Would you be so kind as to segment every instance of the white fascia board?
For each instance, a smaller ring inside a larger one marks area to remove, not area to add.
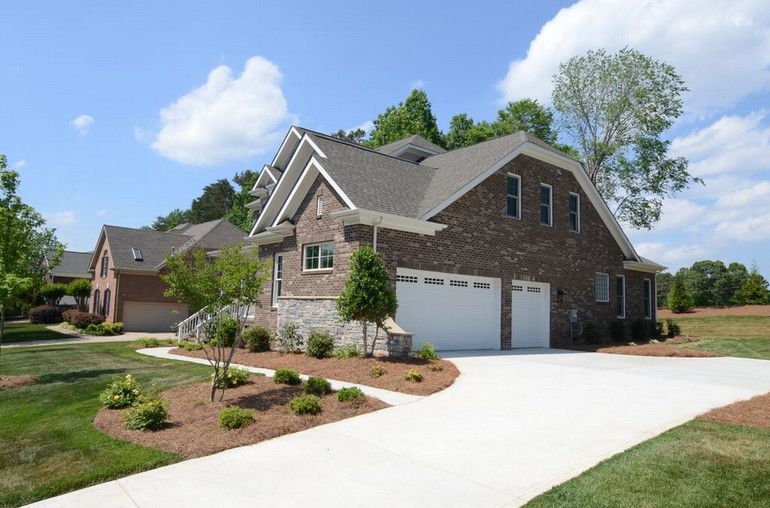
[[[276,226],[272,226],[260,233],[249,238],[253,245],[257,246],[281,242],[285,238],[292,236],[295,230],[294,226],[286,222]]]
[[[663,271],[668,267],[654,263],[649,263],[633,261],[624,261],[623,264],[624,269],[629,270],[642,272],[649,273],[658,273]]]
[[[574,175],[626,257],[636,260],[640,259],[634,248],[607,205],[579,162],[571,158],[552,151],[529,141],[525,141],[504,157],[496,162],[467,184],[454,193],[446,200],[442,202],[423,215],[422,219],[429,219],[447,207],[518,156],[524,154],[569,171]]]
[[[267,188],[263,187],[260,187],[249,192],[249,194],[253,196],[258,198],[262,198],[268,196],[269,192]]]
[[[277,181],[272,173],[268,169],[268,165],[264,165],[259,175],[257,180],[252,188],[248,193],[254,196],[261,197],[257,193],[265,188],[271,181],[274,183]]]
[[[331,214],[331,217],[343,220],[344,225],[361,224],[414,233],[432,236],[437,232],[445,229],[447,225],[423,220],[369,210],[356,208],[356,209],[338,211]]]
[[[296,128],[292,126],[280,146],[278,151],[275,156],[270,165],[277,167],[276,162],[284,155],[285,150],[290,150],[291,141],[296,139],[298,143],[302,136]]]
[[[245,208],[252,210],[257,210],[261,208],[261,202],[260,200],[256,200],[251,202],[250,202],[245,205]]]

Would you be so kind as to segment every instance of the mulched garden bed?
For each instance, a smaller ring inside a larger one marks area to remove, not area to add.
[[[720,422],[744,425],[756,427],[770,428],[770,393],[764,395],[756,396],[748,400],[736,402],[727,406],[712,410],[699,417]]]
[[[291,368],[302,374],[317,376],[400,392],[418,395],[428,395],[449,387],[460,373],[451,362],[444,360],[428,362],[415,358],[356,357],[344,359],[330,358],[319,359],[300,354],[274,352],[252,353],[245,350],[238,350],[232,362],[239,364],[270,369]],[[404,380],[404,371],[414,369],[422,374],[423,380],[419,383]],[[205,358],[204,351],[187,351],[177,348],[170,353],[199,358]],[[386,369],[385,374],[377,378],[372,377],[371,373],[373,365],[381,365]],[[435,368],[440,367],[441,371],[433,371],[428,366],[432,364]]]
[[[158,431],[127,430],[124,425],[124,410],[113,410],[104,408],[98,412],[94,419],[95,426],[111,437],[149,447],[177,453],[186,458],[192,458],[207,455],[231,448],[247,445],[388,407],[386,403],[370,397],[355,403],[337,401],[337,392],[321,397],[323,411],[315,415],[294,415],[287,407],[292,398],[303,393],[302,387],[275,384],[272,378],[252,375],[250,383],[227,390],[223,401],[208,402],[210,385],[204,383],[177,387],[161,394],[169,403],[167,423],[163,429]],[[218,415],[221,410],[230,406],[237,406],[256,410],[255,422],[243,429],[227,430],[219,427]]]
[[[12,376],[6,376],[0,376],[0,390],[10,389],[26,385],[33,384],[37,381],[37,377],[28,375]]]
[[[687,343],[696,342],[695,338],[676,337],[655,343],[638,343],[637,345],[617,344],[602,344],[594,345],[576,344],[564,346],[564,348],[582,351],[629,355],[646,356],[671,357],[717,357],[724,356],[715,352],[683,347],[674,347],[674,346]]]

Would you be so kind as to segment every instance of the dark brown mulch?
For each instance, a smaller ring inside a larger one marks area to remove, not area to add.
[[[428,395],[449,387],[460,373],[453,363],[444,360],[429,362],[414,358],[367,358],[357,357],[345,359],[333,358],[318,359],[301,354],[283,354],[276,352],[251,353],[246,350],[238,350],[232,362],[240,364],[270,369],[291,368],[303,374],[350,382],[399,392],[420,395]],[[423,381],[419,383],[404,380],[404,371],[414,369],[422,373]],[[199,358],[205,358],[204,351],[186,351],[176,348],[170,353]],[[371,373],[373,365],[381,365],[386,369],[385,374],[378,378],[371,377]],[[430,364],[442,368],[439,372],[429,368]]]
[[[576,344],[565,346],[565,348],[583,351],[616,354],[644,356],[671,357],[715,357],[724,356],[715,352],[696,349],[673,347],[677,345],[697,341],[695,338],[675,337],[656,343],[638,343],[637,345],[617,344],[602,344],[594,345]]]
[[[163,397],[169,401],[169,414],[166,426],[160,432],[127,430],[124,425],[124,410],[101,409],[94,419],[94,426],[114,438],[179,454],[186,458],[204,456],[227,449],[251,444],[388,407],[386,403],[370,397],[356,403],[338,402],[336,392],[321,398],[323,410],[320,414],[297,416],[290,412],[288,405],[292,398],[304,392],[301,387],[275,384],[272,378],[253,376],[250,383],[236,388],[227,390],[223,401],[209,402],[209,384],[197,384],[178,387],[163,393]],[[238,406],[256,410],[256,421],[244,429],[228,430],[219,427],[218,415],[221,410],[229,406]]]
[[[659,309],[656,316],[660,319],[696,317],[727,316],[770,316],[770,305],[744,305],[746,306],[728,307],[711,307],[695,308],[684,313],[676,314],[667,309]]]
[[[725,423],[730,423],[757,427],[770,428],[770,393],[764,395],[756,396],[748,400],[736,402],[727,406],[712,410],[699,417]]]
[[[25,375],[15,376],[11,376],[5,375],[0,377],[0,390],[12,389],[17,387],[36,383],[38,379],[34,376]]]

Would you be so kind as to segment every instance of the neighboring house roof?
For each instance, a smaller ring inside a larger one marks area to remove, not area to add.
[[[243,241],[244,233],[241,229],[224,219],[198,224],[182,224],[165,232],[106,225],[104,226],[97,245],[97,249],[90,260],[89,269],[94,270],[101,256],[101,246],[105,237],[108,243],[112,269],[125,270],[155,273],[163,266],[169,254],[197,247],[206,250],[215,250]],[[134,249],[141,251],[141,259],[136,259]]]
[[[417,134],[411,136],[379,147],[375,149],[378,152],[385,154],[393,154],[399,151],[400,148],[410,145],[425,149],[431,152],[438,154],[446,152],[446,150],[438,145]]]
[[[393,156],[402,146],[431,143],[420,136],[414,136],[374,149],[307,129],[292,126],[273,162],[281,161],[283,175],[270,195],[252,231],[251,237],[274,229],[291,216],[309,187],[308,181],[322,174],[351,209],[388,214],[409,219],[412,225],[417,221],[426,222],[504,165],[519,155],[528,155],[570,171],[574,175],[628,259],[649,266],[655,265],[641,260],[612,213],[587,175],[580,162],[561,152],[529,133],[519,132],[447,152],[434,144],[437,153],[416,163]],[[271,238],[278,237],[274,234],[267,234]]]
[[[67,277],[90,278],[89,267],[90,261],[93,253],[89,252],[65,251],[62,254],[59,264],[55,267],[49,270],[49,275],[57,277]]]

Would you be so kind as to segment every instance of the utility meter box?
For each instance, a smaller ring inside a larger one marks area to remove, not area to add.
[[[569,309],[568,314],[570,324],[571,323],[577,323],[578,319],[578,313],[577,309]]]

